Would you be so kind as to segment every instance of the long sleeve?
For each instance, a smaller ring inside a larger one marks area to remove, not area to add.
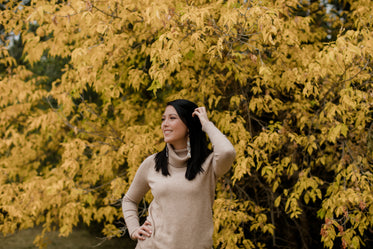
[[[227,138],[212,122],[209,122],[204,124],[202,128],[207,134],[212,144],[213,150],[213,160],[212,164],[214,169],[215,176],[219,177],[223,176],[231,167],[235,158],[236,153],[234,148],[230,141]]]
[[[147,178],[148,170],[151,165],[152,158],[148,157],[140,166],[136,173],[132,183],[129,189],[125,195],[122,200],[122,209],[124,217],[130,236],[132,237],[133,232],[140,226],[139,222],[138,209],[138,205],[144,196],[150,189]]]

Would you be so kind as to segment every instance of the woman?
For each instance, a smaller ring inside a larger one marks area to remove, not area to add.
[[[212,208],[214,199],[216,179],[224,174],[230,169],[235,157],[235,150],[229,141],[208,119],[205,107],[199,107],[191,101],[181,99],[168,102],[162,117],[162,123],[161,127],[166,145],[162,151],[145,159],[139,168],[128,191],[123,199],[122,206],[125,221],[131,238],[138,241],[136,249],[211,249],[213,244],[212,237],[213,231]],[[138,215],[138,204],[150,189],[154,198],[149,207],[147,220],[140,226]],[[206,132],[211,141],[213,150],[209,150],[207,145]]]

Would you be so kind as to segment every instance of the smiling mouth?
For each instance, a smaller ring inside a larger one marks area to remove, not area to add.
[[[169,134],[173,131],[167,130],[166,130],[162,133],[167,134]]]

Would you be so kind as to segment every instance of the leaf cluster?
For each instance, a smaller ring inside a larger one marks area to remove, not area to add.
[[[163,140],[160,128],[161,114],[166,102],[176,98],[187,98],[209,109],[210,118],[234,144],[237,155],[232,171],[218,182],[214,212],[214,244],[216,248],[309,248],[326,247],[359,248],[372,245],[373,211],[372,185],[373,143],[372,19],[373,3],[367,0],[349,1],[216,1],[164,1],[77,0],[73,1],[6,1],[1,5],[0,93],[0,231],[5,234],[42,224],[44,231],[35,241],[40,247],[46,246],[45,241],[48,231],[58,229],[62,236],[67,236],[76,225],[83,223],[90,226],[99,222],[105,237],[122,236],[126,233],[119,204],[143,159],[162,148]],[[11,33],[20,36],[19,42],[10,49],[7,38]],[[146,206],[152,197],[149,193],[144,200],[141,214],[146,214]]]

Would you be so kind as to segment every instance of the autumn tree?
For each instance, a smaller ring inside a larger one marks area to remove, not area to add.
[[[372,23],[373,3],[367,0],[299,1],[203,1],[132,1],[113,0],[103,1],[10,1],[1,2],[0,99],[0,170],[0,229],[4,235],[38,225],[43,225],[44,231],[34,242],[43,248],[48,231],[58,229],[62,236],[68,236],[76,225],[99,223],[106,237],[121,236],[126,232],[121,213],[120,202],[142,160],[162,147],[160,117],[166,102],[176,98],[187,98],[207,107],[213,122],[229,137],[238,152],[232,171],[218,182],[214,212],[215,224],[214,243],[216,248],[306,248],[325,247],[359,248],[372,246],[373,211],[372,176],[373,154],[373,95],[372,66],[373,42]],[[19,54],[11,53],[8,34],[19,35]],[[150,193],[144,200],[141,211],[145,216],[147,203],[152,199]]]

